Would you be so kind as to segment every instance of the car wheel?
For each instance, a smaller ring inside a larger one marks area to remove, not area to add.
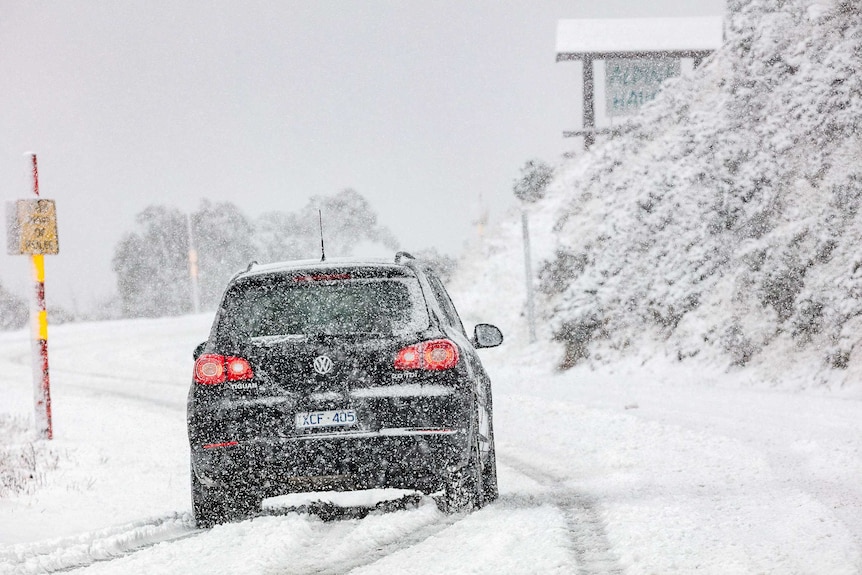
[[[442,510],[447,513],[456,513],[480,508],[484,505],[483,472],[480,458],[478,432],[478,417],[474,412],[473,420],[470,427],[470,438],[468,444],[469,453],[466,462],[458,469],[449,471],[446,476],[442,505]]]
[[[196,525],[199,529],[205,529],[226,521],[224,509],[224,499],[218,491],[212,488],[207,488],[203,486],[195,474],[194,469],[191,472],[191,488],[193,513]]]
[[[488,459],[482,470],[483,472],[482,480],[483,502],[485,504],[495,501],[499,495],[497,479],[495,447],[492,429],[491,434],[491,447],[488,455]]]
[[[210,528],[217,524],[235,521],[250,517],[259,509],[261,499],[251,491],[228,491],[202,485],[192,469],[191,476],[192,504],[195,521],[198,528]]]

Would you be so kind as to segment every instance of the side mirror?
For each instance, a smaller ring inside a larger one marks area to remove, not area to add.
[[[503,334],[496,326],[489,324],[477,324],[474,329],[474,334],[473,343],[476,348],[487,348],[499,346],[503,341]]]
[[[205,347],[207,343],[206,341],[205,341],[196,346],[193,352],[193,359],[196,360],[201,356]]]

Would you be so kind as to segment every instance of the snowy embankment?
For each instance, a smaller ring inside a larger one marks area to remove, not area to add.
[[[660,96],[611,139],[563,165],[545,200],[530,209],[553,238],[536,246],[542,313],[555,337],[566,345],[560,361],[571,366],[586,358],[605,363],[651,351],[685,362],[749,368],[757,379],[774,384],[835,387],[859,384],[862,361],[857,345],[862,328],[862,271],[858,247],[862,238],[862,172],[859,167],[862,77],[858,73],[862,52],[862,5],[857,2],[822,0],[730,0],[726,44],[691,75],[668,83]]]
[[[454,291],[468,323],[481,319],[501,323],[509,336],[503,347],[483,353],[494,382],[501,499],[477,513],[446,517],[428,499],[394,512],[328,521],[312,514],[286,511],[204,531],[194,529],[189,516],[188,467],[183,405],[191,368],[190,349],[207,334],[207,317],[59,326],[51,331],[56,440],[47,448],[55,459],[30,491],[0,497],[0,573],[40,573],[73,568],[76,573],[496,573],[858,573],[862,567],[862,422],[858,417],[858,401],[821,395],[750,390],[727,375],[656,360],[645,365],[620,363],[593,371],[584,365],[559,375],[552,369],[557,349],[523,343],[523,325],[510,300],[521,282],[501,280],[495,293]],[[11,376],[0,381],[3,414],[29,414],[30,390],[26,335],[21,332],[0,337],[0,369]]]

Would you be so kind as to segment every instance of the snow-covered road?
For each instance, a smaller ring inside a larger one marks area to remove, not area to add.
[[[190,520],[184,405],[191,368],[190,350],[206,336],[210,317],[196,317],[57,326],[50,334],[56,441],[35,454],[47,469],[35,488],[0,498],[0,574],[63,571],[78,573],[529,573],[861,573],[862,558],[862,402],[851,394],[793,393],[744,386],[732,375],[710,372],[709,367],[658,362],[554,374],[551,350],[510,345],[482,352],[494,383],[501,500],[475,513],[452,517],[440,513],[429,499],[409,500],[396,510],[328,520],[325,506],[318,514],[280,509],[248,521],[198,532]],[[25,333],[0,334],[0,414],[30,414],[29,346]]]

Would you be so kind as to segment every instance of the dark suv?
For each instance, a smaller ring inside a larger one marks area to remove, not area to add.
[[[439,506],[449,513],[477,508],[497,497],[497,487],[490,382],[475,349],[500,345],[502,332],[489,324],[479,324],[469,338],[442,283],[429,266],[401,251],[392,262],[373,261],[295,262],[250,267],[229,281],[208,340],[195,349],[194,377],[188,399],[188,433],[191,450],[192,509],[200,527],[254,515],[264,498],[287,493],[391,487],[438,494]]]

